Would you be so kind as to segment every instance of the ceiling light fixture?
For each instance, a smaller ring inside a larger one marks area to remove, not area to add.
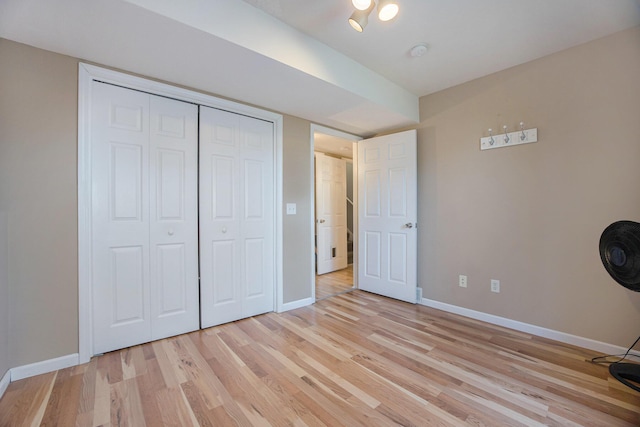
[[[349,23],[355,30],[362,33],[368,22],[369,11],[355,10],[349,19]]]
[[[368,23],[368,17],[376,4],[370,1],[369,7],[364,10],[355,10],[352,14],[349,20],[350,25],[358,32],[362,32]]]
[[[352,4],[356,9],[349,18],[350,25],[358,32],[362,32],[368,23],[368,17],[376,5],[373,0],[352,0]],[[378,5],[378,18],[382,21],[388,21],[396,17],[399,10],[399,6],[395,0],[379,0]]]
[[[380,0],[378,6],[378,16],[381,21],[388,21],[394,18],[398,14],[399,8],[398,4],[393,0]]]

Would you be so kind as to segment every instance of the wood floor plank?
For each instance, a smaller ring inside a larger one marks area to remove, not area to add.
[[[353,290],[353,266],[351,263],[347,268],[333,272],[321,275],[316,275],[315,284],[316,282],[316,299],[321,300],[335,295],[344,293]]]
[[[82,425],[87,425],[92,424],[95,401],[97,366],[97,359],[95,358],[85,365],[87,368],[82,376],[82,386],[80,394],[80,399],[78,409],[78,415],[81,416],[84,421],[76,423]]]
[[[111,391],[109,381],[108,365],[104,363],[105,357],[101,356],[93,359],[91,363],[95,362],[97,366],[95,373],[96,376],[94,382],[95,384],[93,416],[93,427],[110,424],[111,404]]]
[[[112,426],[120,426],[143,427],[147,425],[136,380],[133,378],[121,381],[111,386],[111,414],[110,421]]]
[[[58,372],[54,385],[49,396],[48,404],[44,415],[40,424],[45,426],[66,425],[72,426],[76,424],[76,417],[79,411],[83,379],[83,375],[74,375],[74,368],[67,368]]]
[[[11,383],[0,402],[0,427],[52,425],[77,426],[319,426],[547,426],[640,427],[640,394],[611,378],[607,366],[590,363],[596,352],[421,306],[403,303],[356,290],[319,301],[314,305],[280,314],[271,313],[99,356],[87,364]]]
[[[57,376],[57,372],[30,377],[28,381],[24,380],[11,383],[0,401],[0,426],[38,426],[45,412],[53,385]]]
[[[157,399],[162,421],[162,425],[167,426],[186,427],[198,425],[197,419],[184,394],[181,387],[175,388],[171,387],[160,390],[157,394]]]
[[[100,369],[107,374],[107,379],[109,384],[115,384],[120,382],[123,380],[123,376],[121,358],[121,352],[111,352],[105,354],[98,358],[99,369]]]
[[[135,380],[137,384],[141,402],[141,408],[144,415],[145,421],[148,426],[158,426],[162,425],[162,420],[158,397],[158,393],[166,388],[160,367],[156,358],[154,357],[146,360],[146,365],[145,374],[136,377]]]

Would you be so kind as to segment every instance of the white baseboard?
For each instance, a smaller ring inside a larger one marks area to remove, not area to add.
[[[5,392],[11,381],[11,370],[8,370],[0,380],[0,399],[1,399]]]
[[[283,304],[280,308],[279,313],[299,308],[307,306],[312,304],[315,302],[313,298],[309,298],[303,299]]]
[[[11,381],[15,381],[26,378],[78,365],[79,363],[79,353],[59,357],[13,368],[10,370],[11,374]]]
[[[554,340],[607,354],[618,354],[623,353],[628,349],[616,345],[605,343],[582,337],[533,325],[518,321],[449,304],[425,298],[422,298],[420,304],[426,306],[478,320],[512,329],[518,331]]]

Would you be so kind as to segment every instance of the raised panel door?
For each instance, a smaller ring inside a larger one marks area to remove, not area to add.
[[[93,214],[92,277],[94,353],[101,353],[151,340],[151,321],[149,295],[149,200],[148,188],[149,165],[149,95],[100,83],[93,83],[92,126],[92,210]]]
[[[195,330],[199,328],[197,204],[198,107],[192,104],[150,95],[150,194],[150,292],[152,324],[152,339],[155,340]]]
[[[274,229],[274,144],[272,123],[202,106],[200,116],[200,234],[201,310],[202,326],[207,327],[270,311],[274,309],[275,272]]]
[[[360,230],[359,259],[362,264],[359,269],[359,289],[410,302],[416,302],[417,272],[417,235],[416,230],[417,204],[416,131],[408,131],[400,133],[364,140],[358,143],[359,156],[358,177],[359,199],[364,206],[359,211],[359,226]]]
[[[317,274],[323,274],[346,268],[348,264],[347,247],[346,185],[346,161],[328,156],[322,153],[316,153],[316,179],[316,237],[317,241],[316,254],[317,263],[316,268]]]

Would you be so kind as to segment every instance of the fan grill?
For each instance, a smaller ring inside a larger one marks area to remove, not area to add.
[[[632,221],[618,221],[608,226],[602,233],[599,246],[601,259],[605,268],[614,280],[623,286],[633,291],[640,292],[640,224]]]

